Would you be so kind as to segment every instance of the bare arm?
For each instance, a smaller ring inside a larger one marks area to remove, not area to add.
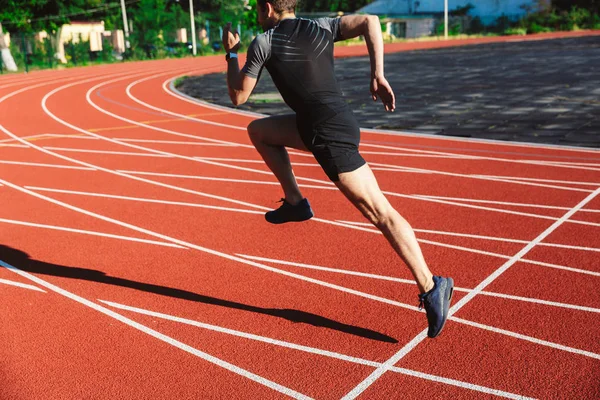
[[[257,79],[248,76],[239,70],[238,58],[233,58],[228,61],[227,72],[227,82],[229,95],[233,104],[237,106],[245,103],[248,99],[255,87],[257,82]]]
[[[227,71],[227,82],[229,95],[233,104],[237,106],[245,103],[256,86],[257,80],[256,78],[250,77],[240,71],[238,60],[237,58],[230,58],[228,62]],[[223,41],[224,47],[227,52],[237,53],[240,47],[240,43],[239,34],[236,32],[231,32],[231,22],[223,29]]]
[[[364,36],[368,48],[371,65],[371,92],[375,102],[379,96],[385,107],[386,111],[395,111],[395,97],[393,91],[384,76],[384,51],[383,40],[379,17],[370,15],[351,15],[341,17],[340,22],[340,30],[341,36],[345,39],[350,39],[360,36]]]

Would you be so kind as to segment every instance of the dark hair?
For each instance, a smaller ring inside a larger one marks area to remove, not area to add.
[[[273,7],[276,13],[280,14],[286,12],[294,12],[297,4],[297,0],[257,0],[257,2],[263,9],[266,7],[266,3],[270,3]]]

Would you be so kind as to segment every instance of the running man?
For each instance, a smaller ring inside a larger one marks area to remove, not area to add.
[[[358,151],[360,132],[358,123],[344,100],[334,73],[334,42],[364,35],[368,48],[371,65],[370,88],[373,100],[381,99],[387,112],[395,111],[395,99],[393,91],[384,76],[383,42],[379,18],[375,16],[357,15],[312,20],[297,18],[295,14],[297,0],[257,0],[258,22],[265,31],[256,37],[248,49],[246,64],[240,72],[237,55],[240,46],[239,33],[231,31],[231,23],[224,28],[223,42],[227,55],[227,81],[230,98],[235,106],[245,103],[255,87],[263,68],[266,67],[283,98],[295,113],[255,120],[248,127],[249,137],[267,165],[281,184],[284,194],[281,207],[265,214],[266,221],[275,224],[307,220],[313,217],[313,212],[307,199],[301,194],[292,169],[286,147],[311,152],[329,178],[363,215],[381,231],[412,273],[420,291],[420,307],[425,306],[429,326],[428,336],[433,338],[439,335],[446,321],[453,290],[453,279],[431,275],[411,226],[391,205],[382,193],[370,168]]]

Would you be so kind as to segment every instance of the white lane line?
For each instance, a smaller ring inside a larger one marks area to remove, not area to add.
[[[265,165],[263,160],[249,159],[226,158],[216,157],[210,157],[196,156],[195,159],[201,160],[218,161],[232,162],[245,163]],[[317,163],[305,163],[291,162],[292,166],[300,166],[317,167],[321,166]]]
[[[531,203],[526,203],[506,202],[490,200],[480,199],[464,198],[454,197],[450,197],[427,195],[416,195],[414,196],[425,197],[435,199],[456,201],[489,204],[505,205],[519,207],[527,207],[534,208],[551,209],[567,211],[571,209],[568,207],[554,206]],[[586,209],[582,209],[578,212],[600,212],[600,210]]]
[[[432,202],[443,204],[454,205],[462,207],[477,209],[502,213],[516,215],[531,217],[539,219],[543,219],[555,221],[559,218],[537,214],[520,212],[516,211],[499,208],[479,206],[452,201],[442,200],[420,195],[413,195],[417,199],[427,199]],[[600,227],[600,223],[594,223],[581,220],[575,220],[573,219],[566,222],[577,224]],[[401,197],[406,196],[387,191],[383,193],[393,196]]]
[[[333,273],[389,281],[412,285],[416,285],[414,280],[405,279],[394,277],[365,273],[349,270],[326,267],[294,262],[241,254],[235,255],[252,260],[277,264],[317,270]],[[494,297],[539,304],[588,312],[600,313],[600,308],[595,308],[532,298],[493,292],[483,291],[480,294]],[[473,289],[454,287],[455,291],[468,293]]]
[[[498,237],[452,232],[433,230],[429,230],[413,228],[414,231],[420,233],[426,233],[446,236],[461,237],[504,242],[520,244],[526,244],[530,242],[527,240],[521,240]],[[600,252],[600,248],[595,248],[560,244],[554,243],[543,242],[538,244],[540,246],[561,248],[585,251]],[[370,223],[349,221],[337,220],[340,222],[352,225],[372,227],[374,226]]]
[[[229,211],[261,215],[265,215],[263,211],[223,207],[197,203],[180,202],[154,199],[115,195],[103,193],[96,193],[79,191],[65,190],[50,188],[46,188],[31,186],[25,186],[25,188],[31,190],[39,192],[47,192],[69,194],[103,198],[110,199],[116,199],[151,203],[167,205],[174,205],[210,209],[224,211]]]
[[[575,268],[554,264],[537,261],[532,260],[528,259],[521,259],[520,262],[535,265],[547,267],[576,273],[594,276],[600,276],[600,272],[598,272],[582,269]]]
[[[117,172],[134,175],[167,177],[188,179],[203,180],[226,182],[245,183],[252,184],[275,185],[280,186],[280,182],[272,181],[253,180],[239,179],[225,178],[202,176],[195,175],[175,174],[164,173],[154,172],[123,170],[117,170]]]
[[[193,355],[227,370],[256,382],[278,392],[297,399],[311,399],[300,393],[255,374],[197,349],[130,319],[107,308],[74,294],[0,260],[0,265],[15,273],[67,298],[97,311],[151,336]]]
[[[92,153],[96,154],[119,155],[132,156],[155,157],[164,157],[168,158],[173,156],[168,155],[136,152],[124,152],[116,151],[94,150],[86,149],[68,148],[47,146],[43,146],[44,149],[65,152],[69,152]]]
[[[0,279],[0,284],[4,284],[21,288],[40,292],[45,293],[47,292],[44,290],[35,286],[18,282],[10,280],[2,279]]]
[[[449,310],[450,317],[459,310],[513,265],[517,262],[537,244],[543,240],[555,230],[564,222],[593,199],[600,193],[600,188],[598,188],[549,227],[526,246],[490,275],[470,292],[463,297],[453,306]],[[347,394],[343,399],[353,399],[357,397],[369,387],[378,379],[392,366],[396,364],[426,338],[427,333],[427,329],[424,330],[387,361]],[[599,358],[600,356],[594,354],[594,358]]]
[[[0,144],[0,148],[4,148],[8,147],[13,148],[28,148],[28,146],[20,144],[15,144],[8,143],[4,144]]]
[[[137,103],[150,109],[162,112],[163,113],[178,117],[180,118],[203,123],[211,125],[223,127],[240,130],[246,131],[248,129],[245,127],[240,127],[232,125],[214,122],[213,121],[201,119],[177,113],[172,112],[168,110],[156,107],[153,106],[138,99],[131,94],[131,88],[136,85],[142,82],[155,78],[157,76],[151,76],[153,77],[144,78],[131,83],[126,88],[126,93],[128,97]],[[157,75],[159,76],[169,74],[173,72],[168,72],[168,73]]]
[[[568,163],[563,163],[551,161],[544,161],[534,160],[536,161],[531,161],[532,164],[536,164],[546,166],[559,167],[577,169],[592,171],[600,171],[600,168],[589,167],[585,166],[576,165]]]
[[[600,308],[596,308],[576,305],[565,303],[544,300],[532,298],[499,293],[493,292],[483,291],[479,294],[488,296],[518,301],[522,302],[526,302],[544,305],[575,310],[596,313],[600,313]]]
[[[571,187],[545,184],[525,181],[496,178],[492,178],[485,175],[469,174],[453,173],[444,171],[421,168],[414,168],[401,165],[380,163],[374,162],[369,162],[369,165],[388,168],[400,168],[402,172],[407,172],[404,170],[412,170],[416,172],[435,174],[444,176],[461,177],[459,178],[471,179],[484,180],[496,182],[510,183],[520,185],[539,187],[570,191],[591,193],[593,191],[584,189]]]
[[[269,262],[277,264],[309,269],[317,270],[353,276],[397,282],[407,284],[416,285],[415,281],[413,280],[399,278],[359,272],[350,270],[340,269],[293,262],[268,258],[241,254],[234,254],[237,256],[252,260],[264,262]]]
[[[515,338],[537,344],[576,354],[599,360],[600,360],[600,354],[598,354],[591,352],[562,345],[552,342],[539,339],[529,336],[506,330],[481,324],[471,321],[455,317],[450,317],[451,320],[470,326]]]
[[[422,154],[394,152],[367,151],[361,150],[360,152],[361,154],[376,155],[392,156],[405,157],[431,158],[454,159],[476,159],[477,156],[459,155],[450,156],[448,155],[426,154]]]
[[[582,170],[591,170],[595,171],[600,170],[595,168],[558,164],[553,164],[552,161],[528,160],[519,160],[496,157],[471,155],[467,154],[462,154],[443,151],[437,151],[425,150],[402,147],[386,145],[380,145],[365,143],[361,143],[361,146],[378,148],[398,151],[402,151],[423,154],[441,155],[450,156],[464,156],[475,161],[479,160],[492,161],[504,163],[524,164],[541,166],[545,167],[562,168]]]
[[[429,172],[425,172],[409,170],[397,168],[393,168],[377,167],[374,166],[370,168],[373,171],[387,171],[399,173],[404,172],[404,173],[417,174],[429,174]]]
[[[555,161],[551,161],[551,163],[556,164],[574,165],[583,166],[600,167],[600,164],[598,163],[577,162]]]
[[[167,144],[185,145],[202,146],[227,147],[239,147],[239,146],[232,144],[209,143],[205,142],[183,141],[154,140],[139,139],[119,138],[113,138],[111,139],[125,142],[140,143]],[[92,139],[97,139],[96,137]]]
[[[544,179],[524,177],[503,176],[501,175],[478,175],[493,178],[529,181],[536,182],[555,183],[568,184],[572,184],[597,187],[600,186],[600,183],[591,182],[571,181],[562,180]]]
[[[68,169],[79,170],[96,171],[96,168],[86,167],[75,166],[63,165],[54,164],[38,163],[26,162],[12,161],[0,160],[0,164],[18,165],[27,166],[32,166],[48,168],[55,168]]]
[[[175,248],[186,249],[185,247],[171,243],[168,243],[138,238],[119,235],[109,234],[100,232],[76,229],[58,226],[34,223],[30,222],[0,218],[0,223],[4,223],[8,224],[26,226],[45,229],[69,232],[94,236],[104,237],[122,240],[156,245]]]
[[[251,180],[214,177],[202,176],[195,175],[175,174],[152,172],[135,171],[127,170],[117,170],[117,172],[134,175],[156,176],[178,178],[202,180],[225,182],[230,182],[250,184],[254,184],[271,185],[280,186],[280,183],[273,181]],[[333,186],[312,185],[299,183],[298,186],[305,188],[311,188],[338,191],[337,187]]]
[[[541,187],[562,190],[566,190],[580,192],[585,192],[590,193],[594,191],[580,188],[576,188],[568,186],[564,186],[545,184],[529,182],[530,181],[517,180],[501,178],[488,178],[488,179],[499,182],[508,183],[512,183],[526,185]],[[476,178],[485,177],[484,175],[471,175]]]
[[[46,135],[52,137],[57,138],[61,138],[83,140],[97,140],[97,138],[88,136],[68,134],[48,134]]]
[[[306,346],[240,331],[200,322],[198,321],[130,306],[108,301],[98,300],[98,301],[107,305],[118,309],[163,319],[234,336],[265,343],[281,347],[318,355],[344,361],[376,368],[381,363],[330,351]],[[401,368],[393,367],[391,371],[398,373],[417,377],[431,381],[446,384],[497,396],[513,399],[522,399],[525,398],[519,395],[465,382],[429,374],[425,374],[417,371]]]

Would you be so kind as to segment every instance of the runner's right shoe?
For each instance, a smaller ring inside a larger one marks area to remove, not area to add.
[[[437,337],[441,332],[447,320],[449,307],[453,292],[454,283],[452,278],[446,278],[435,276],[433,277],[434,287],[429,292],[419,295],[420,304],[419,305],[419,309],[425,308],[429,326],[428,333],[428,337],[433,338]]]

